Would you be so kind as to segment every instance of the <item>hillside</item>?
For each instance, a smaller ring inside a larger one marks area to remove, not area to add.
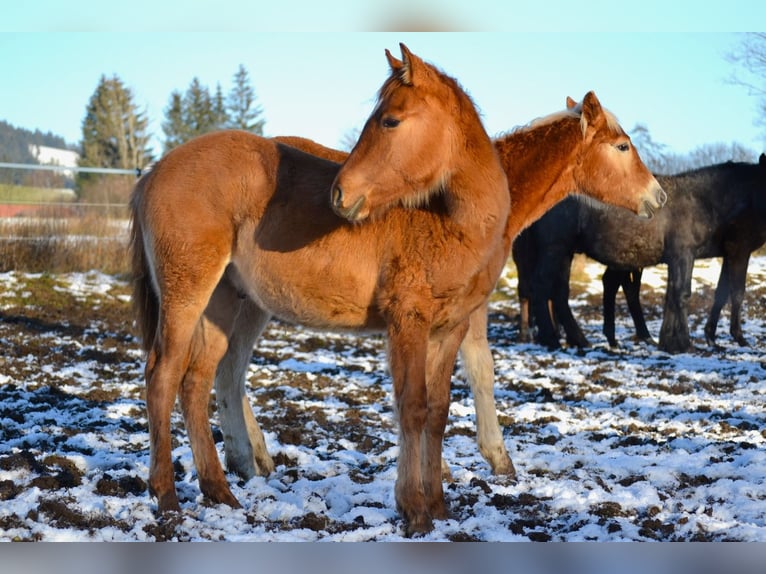
[[[38,130],[32,131],[14,126],[4,120],[0,120],[0,162],[13,163],[36,164],[37,160],[30,149],[30,146],[45,146],[53,148],[70,149],[74,146],[67,144],[64,138],[50,132],[44,133]],[[9,183],[18,184],[29,183],[25,180],[31,174],[26,174],[20,170],[0,169],[0,183]]]

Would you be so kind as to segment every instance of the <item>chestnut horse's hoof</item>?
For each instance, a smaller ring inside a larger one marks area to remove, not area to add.
[[[155,492],[150,487],[150,495],[157,497],[157,511],[159,515],[164,515],[169,513],[180,512],[180,506],[175,489],[161,495]]]
[[[408,538],[412,538],[421,535],[427,534],[433,530],[433,522],[429,515],[422,515],[409,519],[405,519],[405,536]]]
[[[506,459],[499,464],[493,467],[492,471],[493,475],[504,478],[508,482],[515,482],[517,478],[516,471],[514,466],[510,458],[506,456]]]
[[[215,504],[225,504],[232,508],[237,509],[242,508],[241,504],[233,494],[226,483],[213,485],[201,483],[201,489],[203,493],[209,500]]]

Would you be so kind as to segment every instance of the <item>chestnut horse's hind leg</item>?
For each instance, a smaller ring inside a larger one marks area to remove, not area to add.
[[[230,489],[221,465],[212,435],[208,410],[210,394],[218,365],[227,350],[229,337],[232,332],[241,302],[234,288],[227,281],[222,281],[216,288],[205,312],[197,327],[191,351],[191,360],[181,387],[181,404],[202,492],[215,503],[224,503],[236,508],[240,506]]]
[[[176,511],[180,508],[175,488],[171,449],[171,430],[170,419],[180,385],[189,365],[189,353],[191,342],[198,318],[190,315],[171,318],[163,316],[158,334],[162,342],[156,339],[147,360],[146,376],[147,382],[146,402],[150,436],[150,465],[149,490],[157,499],[159,512]]]
[[[199,345],[199,329],[203,314],[223,272],[223,268],[217,273],[208,269],[206,273],[199,269],[199,264],[179,256],[173,260],[164,260],[156,274],[162,278],[159,285],[161,307],[157,329],[147,362],[146,376],[147,382],[146,404],[150,435],[150,465],[149,490],[157,499],[159,513],[179,510],[179,504],[175,488],[172,458],[170,418],[179,389],[189,370],[192,358],[193,344]],[[200,257],[200,250],[189,250],[195,259]],[[189,273],[188,269],[198,269],[198,273]],[[164,252],[161,246],[154,251]],[[215,370],[210,375],[211,382]]]
[[[493,390],[494,384],[494,375],[493,360],[487,337],[487,317],[488,309],[486,304],[472,313],[468,330],[460,346],[460,353],[465,371],[473,394],[476,413],[477,436],[479,449],[482,455],[490,464],[495,475],[507,475],[510,479],[515,479],[516,473],[510,457],[505,447],[501,430],[498,422]]]
[[[250,363],[254,345],[270,318],[269,314],[262,310],[249,299],[244,299],[229,341],[228,350],[219,365],[215,380],[216,395],[218,410],[224,441],[227,469],[246,480],[256,475],[266,476],[275,470],[274,462],[267,451],[263,434],[253,413],[246,394],[245,386],[248,367]]]

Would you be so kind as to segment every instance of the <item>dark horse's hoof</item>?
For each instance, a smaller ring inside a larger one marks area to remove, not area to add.
[[[689,339],[665,339],[661,338],[658,346],[659,350],[674,354],[689,352],[693,351],[694,347]]]

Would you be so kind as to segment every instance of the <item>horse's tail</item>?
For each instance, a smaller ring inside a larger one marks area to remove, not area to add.
[[[141,338],[143,349],[149,352],[154,341],[159,319],[159,299],[153,287],[149,265],[146,257],[140,207],[148,176],[144,176],[136,183],[130,199],[131,221],[130,239],[131,259],[132,305],[137,329]]]

